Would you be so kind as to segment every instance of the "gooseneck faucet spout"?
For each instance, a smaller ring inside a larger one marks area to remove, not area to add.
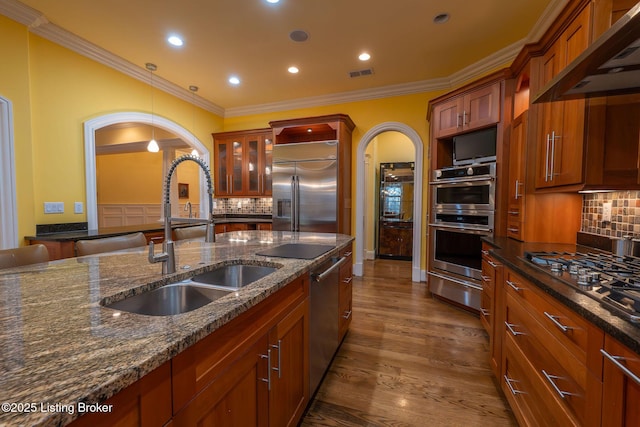
[[[149,253],[148,258],[150,263],[163,262],[162,274],[166,274],[175,273],[176,267],[174,249],[174,243],[172,240],[172,220],[195,223],[206,223],[206,227],[205,242],[215,242],[215,226],[213,212],[213,185],[211,175],[208,167],[202,159],[196,156],[190,155],[184,155],[174,160],[169,169],[164,184],[164,233],[163,252],[156,255],[153,240],[149,244]],[[207,182],[207,187],[209,203],[209,219],[187,218],[172,218],[171,214],[170,193],[171,179],[176,168],[179,164],[187,160],[196,162],[203,169]]]

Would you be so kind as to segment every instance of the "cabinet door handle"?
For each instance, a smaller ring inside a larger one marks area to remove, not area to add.
[[[352,314],[352,310],[348,310],[350,311],[345,311],[345,314],[342,316],[343,318],[348,320],[350,318]]]
[[[521,213],[517,210],[509,210],[508,213],[509,215],[513,216],[517,216]]]
[[[489,255],[489,251],[487,250],[481,250],[482,255]]]
[[[561,377],[548,374],[545,370],[541,370],[542,373],[550,384],[551,384],[553,388],[559,396],[563,399],[567,396],[572,396],[576,395],[576,394],[564,391],[561,390],[556,383],[555,380],[560,379],[564,379]]]
[[[483,282],[489,282],[491,281],[491,277],[489,276],[481,275],[481,278]]]
[[[606,351],[604,349],[600,349],[601,354],[611,362],[627,376],[638,385],[640,385],[640,377],[633,373],[630,369],[623,365],[620,361],[626,360],[624,357],[611,355]]]
[[[545,182],[549,182],[549,158],[550,138],[550,134],[546,134],[546,145],[545,166]]]
[[[481,308],[480,310],[481,314],[485,317],[490,317],[490,311],[484,308]]]
[[[514,396],[518,394],[526,394],[528,393],[515,389],[514,388],[511,383],[514,382],[519,382],[519,381],[511,379],[505,374],[503,378],[504,378],[506,384]]]
[[[518,181],[520,180],[516,179],[515,182],[515,196],[514,196],[516,200],[522,197],[522,194],[519,193],[519,188],[524,184]]]
[[[261,378],[261,381],[266,382],[268,386],[268,389],[270,392],[271,388],[271,349],[269,349],[268,348],[266,356],[264,353],[259,356],[263,359],[267,359],[267,366],[268,364],[267,373],[267,378]]]
[[[554,174],[555,164],[555,142],[556,138],[560,138],[555,135],[555,131],[552,132],[551,141],[551,149],[550,170],[550,181],[553,181],[555,173]]]
[[[518,287],[517,284],[509,280],[506,280],[506,284],[508,285],[516,291],[519,292],[525,289],[525,288]]]
[[[548,313],[545,310],[544,315],[551,320],[553,324],[557,327],[564,333],[566,333],[573,328],[562,324],[559,320],[560,316],[556,316]]]
[[[518,332],[513,328],[519,325],[511,324],[505,321],[505,324],[507,328],[512,335],[514,336],[523,335],[527,335],[523,332]]]
[[[496,268],[500,266],[496,263],[490,260],[487,260],[487,262],[491,267]]]
[[[461,116],[458,112],[456,115],[456,128],[458,128],[462,127],[461,124],[461,120],[460,122]]]
[[[348,277],[344,279],[343,278],[343,283],[348,284],[354,279],[352,278],[354,277],[350,276]]]
[[[347,257],[348,257],[352,255],[352,251],[348,251],[350,252],[347,252],[342,256]]]
[[[467,126],[469,122],[467,120],[467,115],[466,110],[463,110],[463,126]]]
[[[277,345],[273,345],[272,343],[271,347],[274,349],[277,349],[278,353],[278,366],[276,367],[270,368],[273,370],[278,372],[278,378],[281,378],[281,340],[278,340]]]
[[[519,232],[519,228],[512,227],[508,227],[507,230],[509,232],[513,233],[517,233]]]

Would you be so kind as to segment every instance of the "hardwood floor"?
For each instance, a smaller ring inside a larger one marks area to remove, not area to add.
[[[353,318],[351,327],[301,425],[312,426],[518,426],[505,400],[499,393],[488,363],[488,339],[477,317],[427,296],[427,284],[411,282],[411,263],[404,261],[377,260],[366,262],[364,276],[353,280]]]

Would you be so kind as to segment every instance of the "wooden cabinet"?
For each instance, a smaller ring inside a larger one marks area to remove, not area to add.
[[[570,101],[545,103],[540,106],[540,129],[536,140],[537,150],[535,187],[539,188],[558,187],[579,184],[583,181],[583,162],[585,131],[585,100],[572,100]],[[539,77],[540,87],[547,83],[569,63],[589,46],[591,38],[591,21],[592,7],[590,2],[566,28],[555,43],[549,48],[539,60]]]
[[[526,172],[526,158],[528,119],[528,111],[525,111],[514,119],[511,125],[509,145],[508,182],[508,189],[507,236],[514,238],[518,240],[523,240],[523,228],[525,227],[524,214]]]
[[[605,336],[604,348],[601,352],[604,357],[602,426],[609,427],[636,426],[640,425],[640,385],[640,359],[637,354],[626,347],[609,335]]]
[[[352,146],[352,135],[355,125],[349,116],[344,114],[329,115],[285,120],[273,121],[269,123],[273,130],[274,144],[281,144],[336,140],[338,141],[338,166],[337,189],[337,232],[343,234],[351,234],[351,220],[352,194],[351,190],[352,180],[351,168]]]
[[[309,398],[308,359],[308,311],[309,275],[297,279],[239,317],[228,323],[174,358],[172,364],[173,412],[172,426],[215,425],[238,425],[277,426],[295,425],[300,420]]]
[[[603,332],[580,316],[547,295],[540,289],[509,269],[504,268],[504,287],[505,293],[504,316],[503,364],[502,387],[521,425],[547,425],[551,419],[553,425],[599,425],[601,417],[602,373],[602,362],[599,350],[605,341]]]
[[[99,404],[101,408],[111,408],[107,411],[86,413],[69,425],[73,427],[109,427],[113,426],[130,427],[153,427],[165,425],[171,418],[171,362],[167,362],[103,403]]]
[[[483,243],[482,254],[482,287],[480,317],[483,326],[489,335],[490,363],[492,369],[497,378],[500,376],[501,369],[502,341],[502,336],[500,333],[503,323],[503,302],[502,275],[502,265],[495,260],[489,253],[490,247],[487,243]]]
[[[412,222],[404,222],[380,221],[378,245],[378,256],[386,258],[404,259],[411,260],[413,251],[413,226]]]
[[[213,133],[214,143],[214,181],[216,197],[257,197],[270,196],[272,192],[271,169],[273,142],[271,128],[218,133]]]
[[[432,115],[433,136],[436,138],[446,137],[476,129],[494,124],[500,122],[500,83],[495,83],[491,85],[473,90],[468,93],[451,98],[434,105]]]
[[[346,248],[342,249],[339,256],[347,258],[346,262],[340,267],[339,276],[340,283],[339,286],[339,310],[338,314],[339,318],[339,340],[342,341],[346,334],[351,323],[353,310],[352,303],[352,287],[353,273],[352,244],[349,244]]]

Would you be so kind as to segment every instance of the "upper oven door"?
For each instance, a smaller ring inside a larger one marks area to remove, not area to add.
[[[486,211],[493,211],[495,204],[495,188],[493,178],[470,178],[462,180],[443,182],[432,182],[431,186],[434,208],[438,210],[463,210]]]

